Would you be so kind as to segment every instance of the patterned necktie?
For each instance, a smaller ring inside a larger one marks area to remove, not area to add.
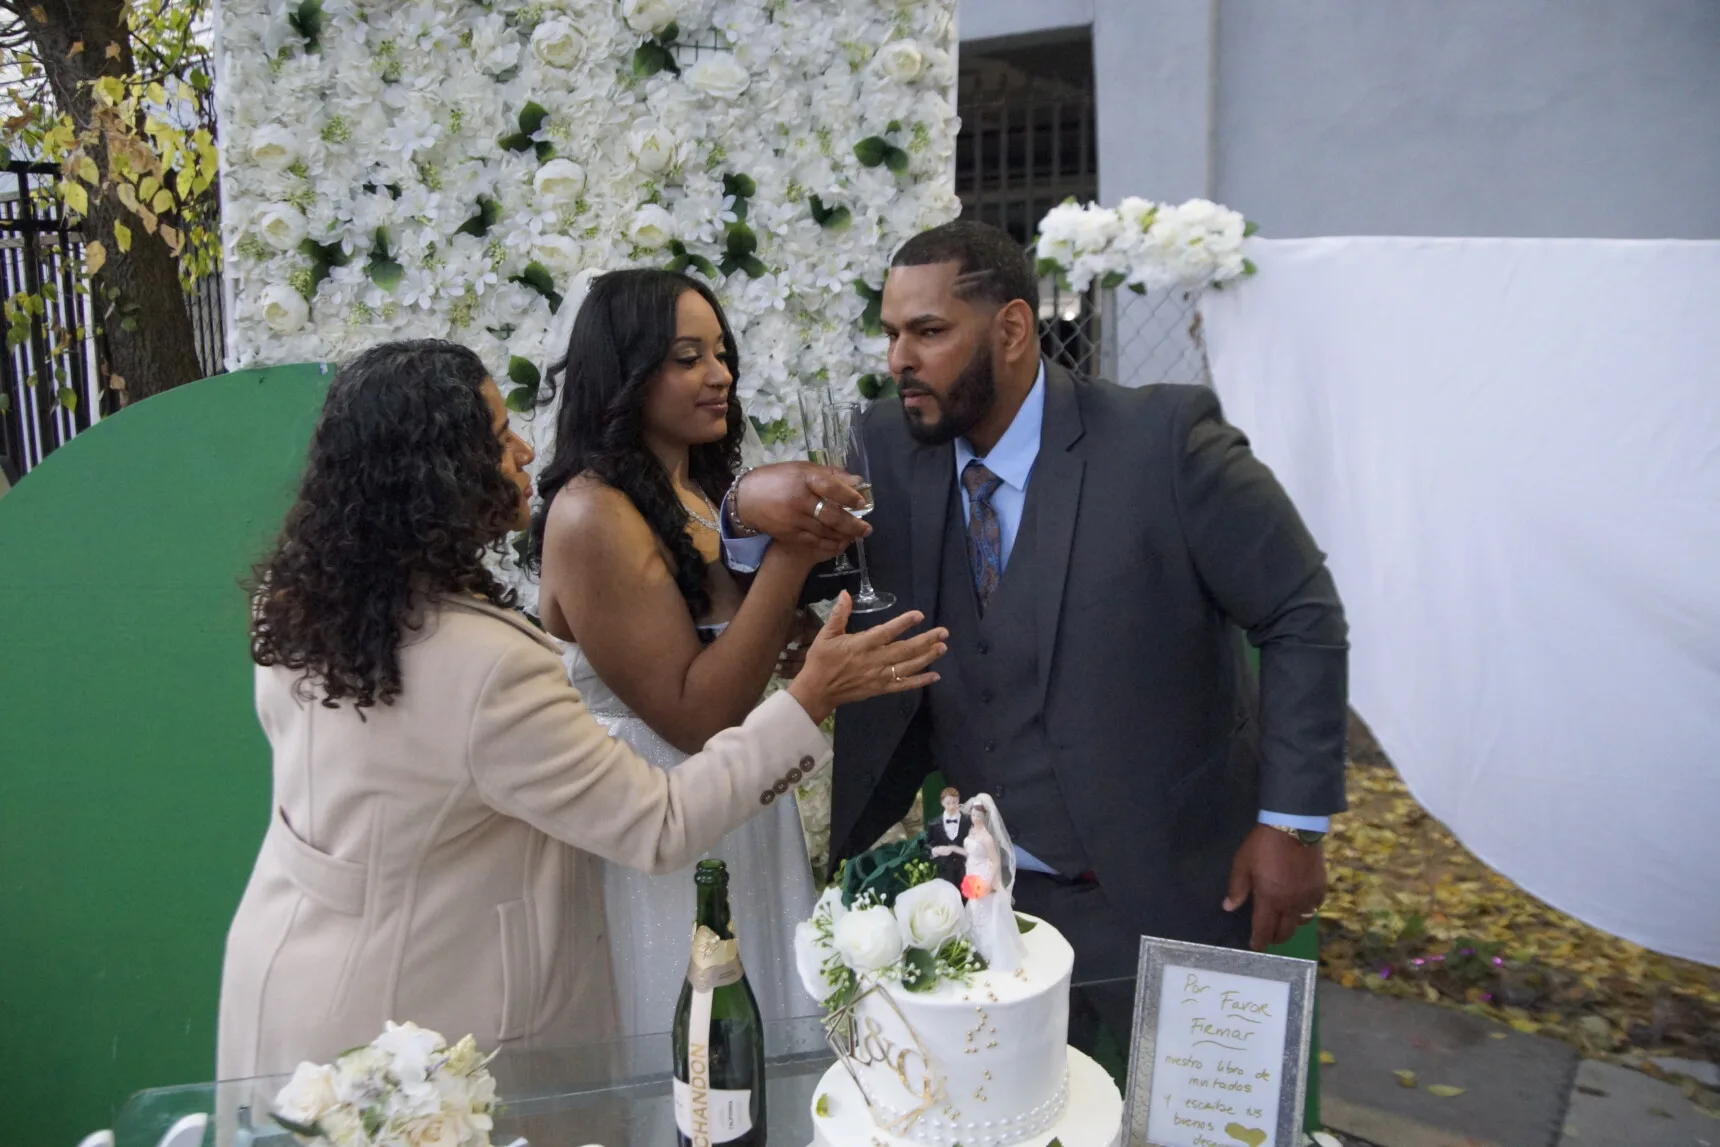
[[[972,576],[980,613],[984,613],[999,584],[1003,568],[1001,528],[995,508],[991,505],[991,498],[1002,480],[975,458],[967,463],[962,474],[962,483],[969,500],[967,543]]]

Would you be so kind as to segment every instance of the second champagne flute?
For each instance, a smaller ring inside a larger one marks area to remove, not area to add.
[[[847,511],[858,517],[866,517],[874,507],[869,464],[860,420],[861,408],[857,402],[833,401],[827,408],[827,424],[826,443],[834,460],[838,458],[850,473],[860,479],[859,491],[864,499],[863,506]],[[860,574],[860,588],[853,600],[853,613],[870,613],[890,608],[898,600],[892,593],[876,591],[870,580],[863,539],[857,539],[855,544]]]
[[[797,397],[808,459],[818,465],[833,465],[831,454],[833,444],[828,439],[827,409],[830,401],[828,387],[803,386],[798,390]],[[846,577],[856,572],[845,551],[838,555],[831,568],[819,575],[825,577]]]

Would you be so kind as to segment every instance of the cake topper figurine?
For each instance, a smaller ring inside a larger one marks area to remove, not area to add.
[[[970,818],[962,811],[960,794],[954,787],[946,787],[940,795],[943,816],[926,827],[926,836],[938,877],[958,886],[962,885],[966,872],[966,856],[965,845],[971,824]]]
[[[993,971],[1012,972],[1021,967],[1026,952],[1013,909],[1013,886],[1015,874],[1015,854],[1008,833],[992,799],[986,794],[978,794],[965,807],[969,824],[963,849],[965,858],[964,871],[960,886],[967,903],[971,941]]]

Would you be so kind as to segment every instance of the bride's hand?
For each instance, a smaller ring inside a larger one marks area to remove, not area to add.
[[[852,609],[852,599],[843,591],[807,654],[804,666],[788,689],[815,722],[822,722],[838,706],[875,696],[924,687],[940,679],[936,673],[926,672],[927,667],[946,651],[947,630],[937,628],[911,638],[897,639],[924,619],[919,611],[910,611],[856,635],[845,632]]]

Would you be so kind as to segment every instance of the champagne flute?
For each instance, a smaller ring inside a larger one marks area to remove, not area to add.
[[[830,399],[828,388],[824,386],[799,388],[797,395],[808,459],[818,465],[831,465],[832,447],[827,435],[826,412]],[[845,551],[838,555],[830,569],[822,573],[821,577],[847,577],[856,572]]]
[[[860,479],[858,488],[865,504],[847,511],[855,516],[865,518],[874,508],[870,470],[860,419],[862,409],[858,403],[832,401],[826,409],[827,422],[826,443],[833,456],[841,458],[846,469]],[[897,602],[893,594],[877,591],[870,580],[863,539],[856,539],[856,547],[861,585],[853,600],[853,613],[868,613],[888,609]]]

